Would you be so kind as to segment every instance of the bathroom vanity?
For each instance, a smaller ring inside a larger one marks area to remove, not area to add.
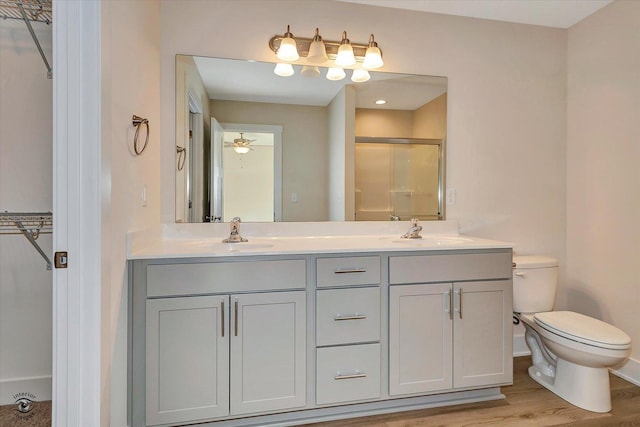
[[[312,225],[278,225],[270,234],[248,228],[249,243],[221,244],[226,224],[188,225],[217,235],[204,239],[188,232],[165,229],[150,235],[132,237],[129,250],[130,406],[131,426],[178,425],[209,422],[216,426],[298,425],[311,422],[503,398],[498,387],[512,383],[512,252],[510,244],[456,235],[458,230],[445,234],[424,234],[424,239],[399,239],[403,224],[383,224],[383,234],[372,234],[375,223],[366,223],[354,236],[345,226],[337,225],[323,235]]]

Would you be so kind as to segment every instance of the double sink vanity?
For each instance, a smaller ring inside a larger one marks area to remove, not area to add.
[[[408,222],[242,224],[240,232],[249,241],[238,243],[221,243],[229,234],[229,224],[173,224],[131,234],[129,241],[129,318],[130,410],[132,426],[168,426],[203,423],[219,426],[287,426],[343,418],[503,398],[499,387],[512,383],[512,248],[506,243],[459,235],[455,221],[423,222],[422,238],[402,239],[409,226]]]

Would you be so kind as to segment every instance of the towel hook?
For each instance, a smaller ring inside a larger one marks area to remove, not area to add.
[[[132,117],[132,123],[136,130],[134,138],[134,151],[136,155],[140,155],[145,149],[148,143],[149,137],[149,123],[148,119],[140,117],[134,114]],[[141,125],[146,125],[146,136],[145,141],[141,149],[140,147],[139,149],[138,142],[139,133]]]
[[[177,146],[177,153],[178,157],[177,162],[177,170],[181,172],[184,167],[184,166],[186,158],[186,151],[187,151],[186,147]]]

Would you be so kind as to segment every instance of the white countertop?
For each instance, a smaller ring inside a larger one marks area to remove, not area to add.
[[[401,239],[400,236],[405,233],[409,226],[409,221],[386,222],[259,223],[242,223],[239,232],[249,242],[237,243],[221,243],[229,234],[229,223],[203,224],[165,224],[151,229],[129,233],[128,246],[128,260],[141,259],[215,257],[333,253],[382,252],[425,250],[456,250],[502,248],[512,248],[514,244],[459,234],[456,221],[421,222],[423,229],[421,239]]]

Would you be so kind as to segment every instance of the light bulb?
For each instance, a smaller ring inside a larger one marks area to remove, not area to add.
[[[354,54],[352,45],[347,37],[346,31],[343,32],[343,37],[341,41],[335,61],[335,65],[342,67],[346,67],[354,65],[356,61]]]
[[[344,70],[341,68],[332,67],[327,70],[326,78],[330,80],[335,81],[344,79],[346,75]]]
[[[319,29],[316,27],[316,32],[310,45],[309,52],[307,57],[307,61],[313,64],[321,64],[327,61],[328,57],[326,51],[326,47],[319,33]]]
[[[279,76],[286,77],[292,76],[294,74],[294,70],[292,65],[287,63],[277,63],[274,69],[274,73]]]
[[[354,82],[365,82],[371,79],[370,75],[367,70],[358,69],[354,69],[352,73],[351,80]]]
[[[382,59],[381,52],[377,44],[374,39],[374,35],[371,34],[367,50],[366,51],[364,60],[363,65],[364,68],[371,69],[382,67],[384,63]]]
[[[245,154],[249,152],[250,150],[250,148],[245,146],[234,146],[233,149],[236,153],[241,154]]]
[[[386,104],[386,100],[382,99],[380,99],[375,101],[375,104],[379,105],[383,105]]]
[[[295,61],[299,59],[296,42],[292,34],[289,30],[289,26],[287,26],[287,31],[281,40],[276,56],[281,60],[290,62]]]
[[[313,78],[317,77],[320,75],[320,71],[318,67],[314,66],[308,66],[306,65],[302,67],[301,75],[304,77],[308,77]]]

